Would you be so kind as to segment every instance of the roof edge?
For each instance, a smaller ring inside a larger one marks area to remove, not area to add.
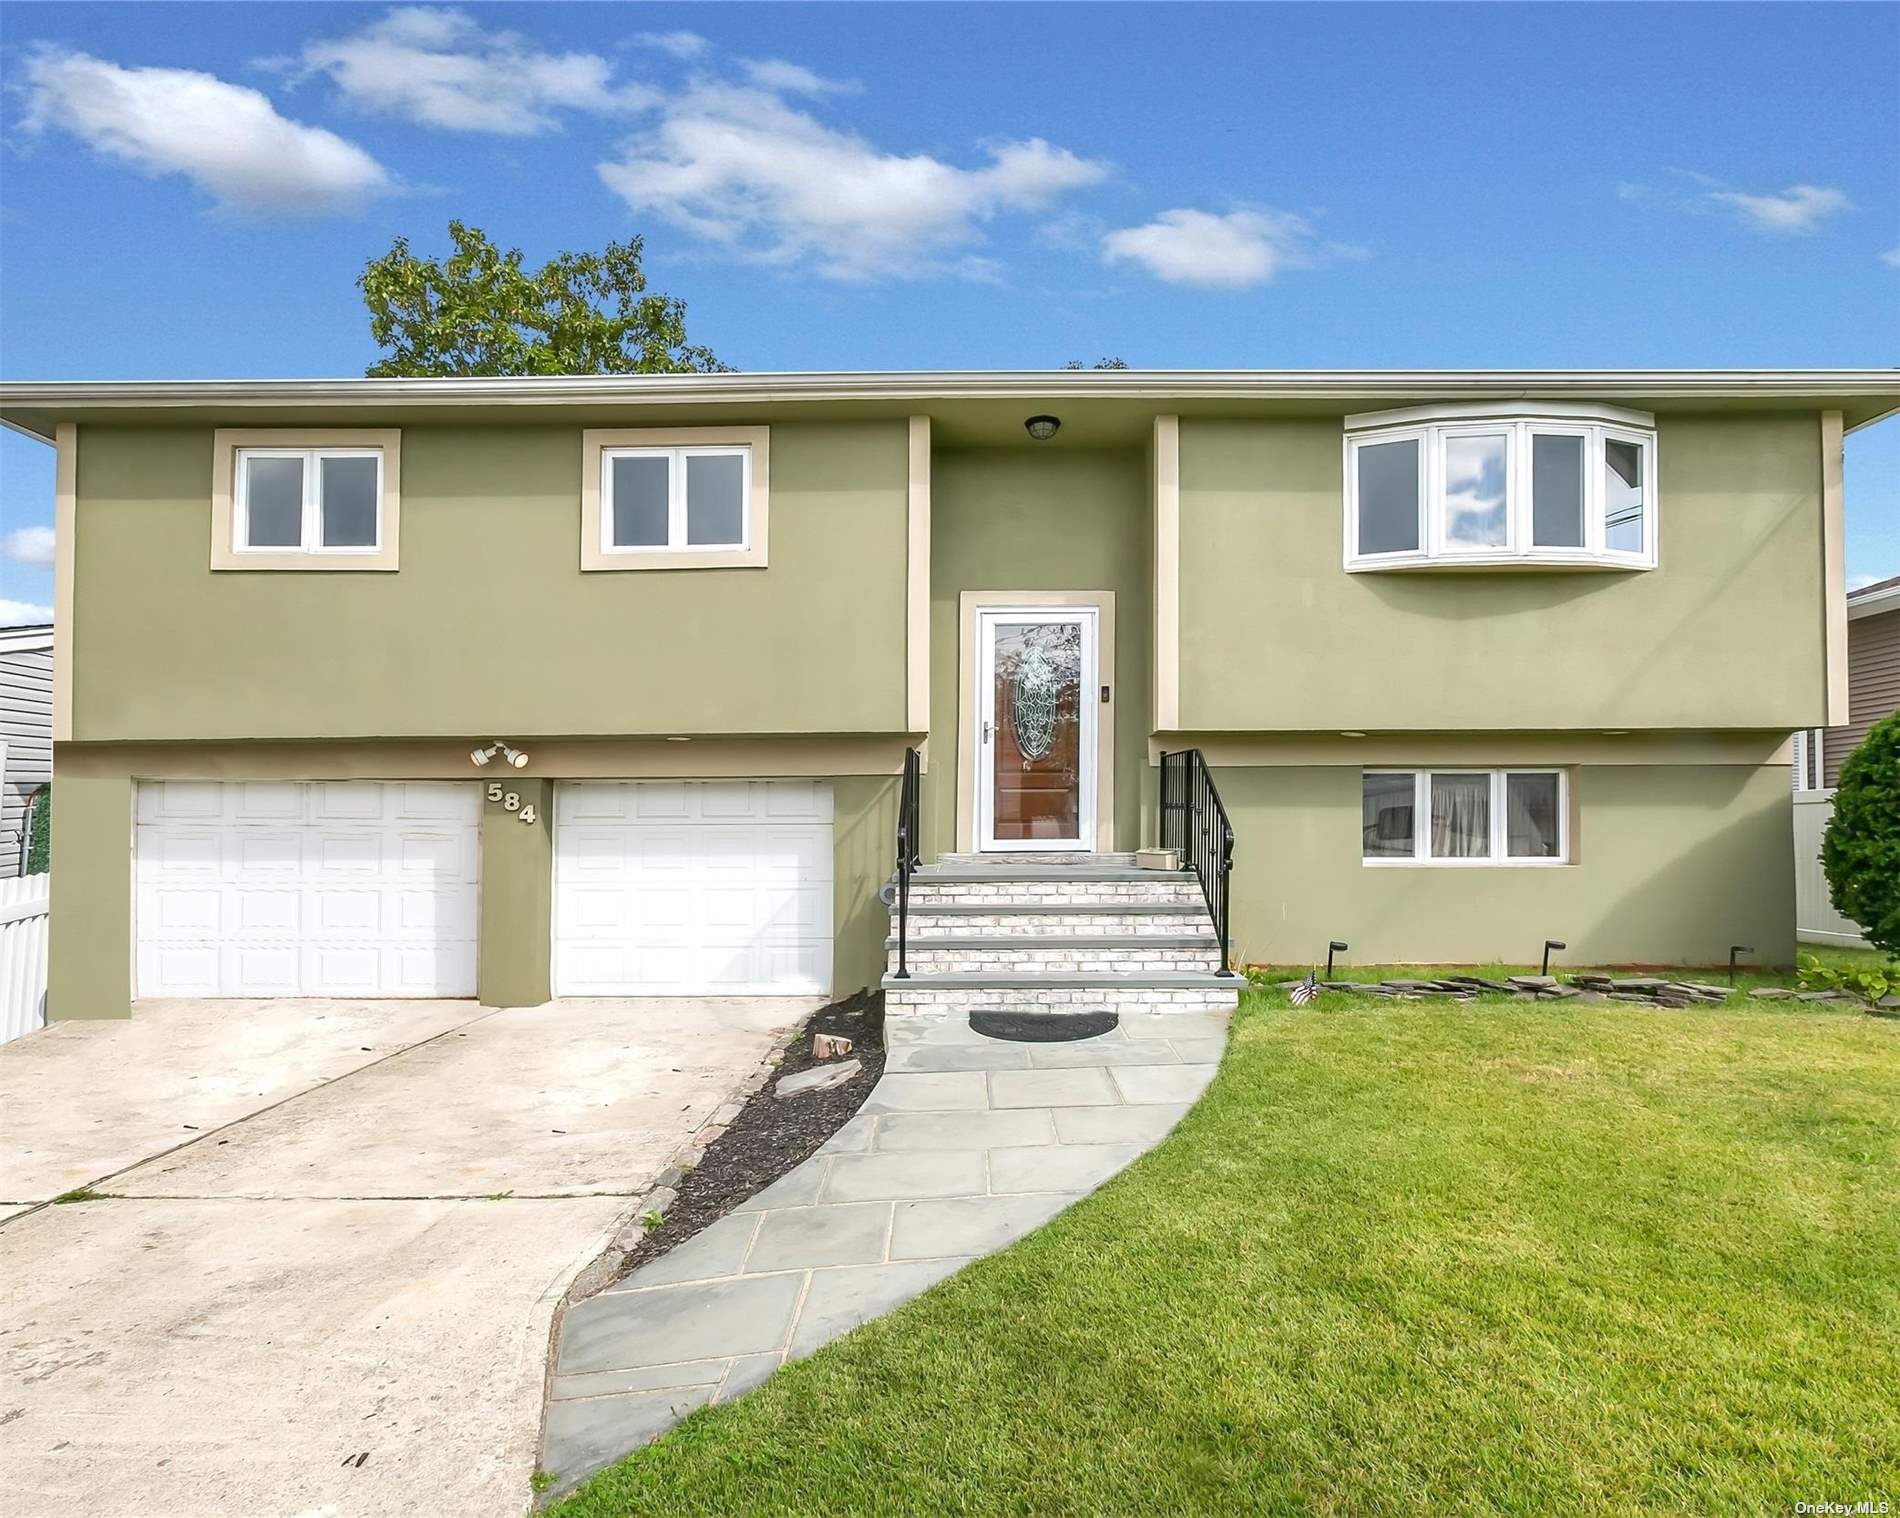
[[[1106,397],[1129,399],[1263,399],[1409,400],[1542,398],[1779,399],[1825,402],[1834,398],[1890,399],[1892,404],[1854,424],[1859,427],[1900,411],[1900,369],[1818,369],[1240,370],[835,371],[485,378],[0,381],[0,410],[319,404],[551,404],[575,400],[752,403],[786,400],[857,401]],[[38,429],[9,416],[6,424],[39,437]]]

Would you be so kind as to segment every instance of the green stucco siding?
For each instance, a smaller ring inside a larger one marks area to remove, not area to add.
[[[133,893],[132,859],[133,787],[128,777],[56,777],[54,784],[55,812],[58,818],[51,875],[47,1012],[49,1022],[127,1017],[132,985]]]
[[[426,736],[897,732],[903,729],[907,428],[900,422],[775,425],[772,429],[768,568],[584,573],[579,568],[581,441],[578,427],[408,427],[402,437],[400,569],[393,573],[213,572],[209,567],[212,439],[210,431],[83,428],[78,459],[74,738],[88,740]]]
[[[1343,562],[1342,430],[1337,419],[1244,422],[1184,420],[1181,425],[1181,727],[1183,731],[1600,728],[1792,728],[1824,721],[1820,420],[1812,413],[1660,417],[1658,429],[1659,566],[1651,571],[1418,571],[1345,574]]]
[[[480,828],[481,872],[477,969],[479,1002],[490,1007],[538,1006],[551,998],[553,888],[553,783],[547,780],[516,778],[508,779],[505,790],[520,797],[521,807],[513,812],[484,794]],[[533,823],[521,820],[528,807],[535,809]]]
[[[1114,709],[1115,839],[1101,847],[1126,850],[1137,847],[1150,706],[1151,602],[1148,561],[1150,529],[1147,460],[1141,451],[1053,447],[939,452],[933,460],[930,643],[930,770],[924,785],[926,853],[955,850],[958,797],[969,793],[970,777],[956,775],[959,699],[973,672],[960,669],[959,596],[966,591],[1112,591],[1116,598]]]
[[[1245,962],[1291,964],[1323,961],[1329,939],[1346,940],[1355,963],[1535,962],[1546,938],[1566,942],[1562,963],[1720,965],[1733,944],[1752,947],[1751,960],[1786,965],[1794,956],[1792,805],[1788,771],[1781,765],[1582,766],[1572,773],[1576,792],[1575,863],[1550,867],[1367,867],[1361,863],[1361,770],[1351,766],[1219,768],[1213,773],[1237,832],[1232,930],[1235,955]]]
[[[897,780],[879,777],[842,777],[832,781],[834,818],[833,947],[833,994],[839,998],[879,986],[885,963],[885,941],[890,929],[890,916],[877,894],[892,872],[899,786]]]

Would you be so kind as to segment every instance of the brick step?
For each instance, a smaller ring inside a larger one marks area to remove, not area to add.
[[[1057,866],[1064,868],[1093,866],[1127,868],[1135,866],[1135,853],[1083,853],[1071,851],[1023,851],[1004,853],[946,853],[938,855],[932,865],[969,869],[1042,867]]]
[[[912,878],[909,897],[911,911],[937,906],[990,905],[1030,908],[1048,906],[1071,907],[1082,910],[1127,910],[1149,905],[1188,906],[1205,902],[1195,877],[1158,872],[1130,872],[1127,878],[1082,877],[1074,874],[1032,875],[1004,879],[918,874]]]
[[[1021,864],[948,864],[939,862],[922,866],[913,873],[913,881],[988,882],[1059,881],[1128,882],[1197,882],[1193,871],[1144,869],[1128,864],[1025,863]]]
[[[946,1012],[962,1014],[975,1009],[998,1008],[1024,1011],[1101,1009],[1122,1012],[1179,1012],[1228,1011],[1236,1007],[1243,979],[1207,974],[1136,977],[1058,976],[915,975],[902,982],[887,976],[884,981],[886,1016]]]
[[[1209,938],[1101,941],[943,938],[914,940],[908,945],[907,964],[912,975],[989,974],[1014,976],[1065,975],[1096,975],[1120,978],[1216,971],[1221,966],[1218,945]],[[887,951],[888,968],[895,969],[897,956],[894,944]]]
[[[1212,939],[1213,927],[1204,910],[1178,911],[1139,909],[1085,912],[1043,907],[1025,911],[975,913],[911,910],[908,919],[908,934],[913,943],[925,938],[974,937],[1031,943],[1073,939],[1096,943],[1125,938],[1175,938]],[[893,915],[888,942],[895,942],[897,918]]]

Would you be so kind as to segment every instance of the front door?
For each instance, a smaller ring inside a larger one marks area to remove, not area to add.
[[[1097,723],[1098,614],[1094,608],[1039,609],[984,609],[977,614],[978,684],[976,694],[977,847],[984,851],[1091,851],[1095,847]]]

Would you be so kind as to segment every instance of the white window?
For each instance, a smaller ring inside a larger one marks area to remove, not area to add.
[[[589,570],[765,567],[768,492],[768,430],[764,428],[606,429],[583,432],[582,569]]]
[[[1439,769],[1364,772],[1362,782],[1362,861],[1368,865],[1545,865],[1566,863],[1569,852],[1567,778],[1562,770],[1530,769],[1489,770]]]
[[[1488,405],[1431,407],[1347,417],[1345,444],[1345,564],[1351,570],[1468,566],[1648,568],[1656,564],[1656,450],[1652,416],[1615,408],[1545,404],[1529,410]]]
[[[744,447],[606,449],[602,451],[602,552],[729,549],[742,552],[747,546],[747,502],[750,490],[751,449]]]
[[[232,553],[378,554],[383,546],[383,454],[379,448],[239,448],[236,457],[236,483]]]

